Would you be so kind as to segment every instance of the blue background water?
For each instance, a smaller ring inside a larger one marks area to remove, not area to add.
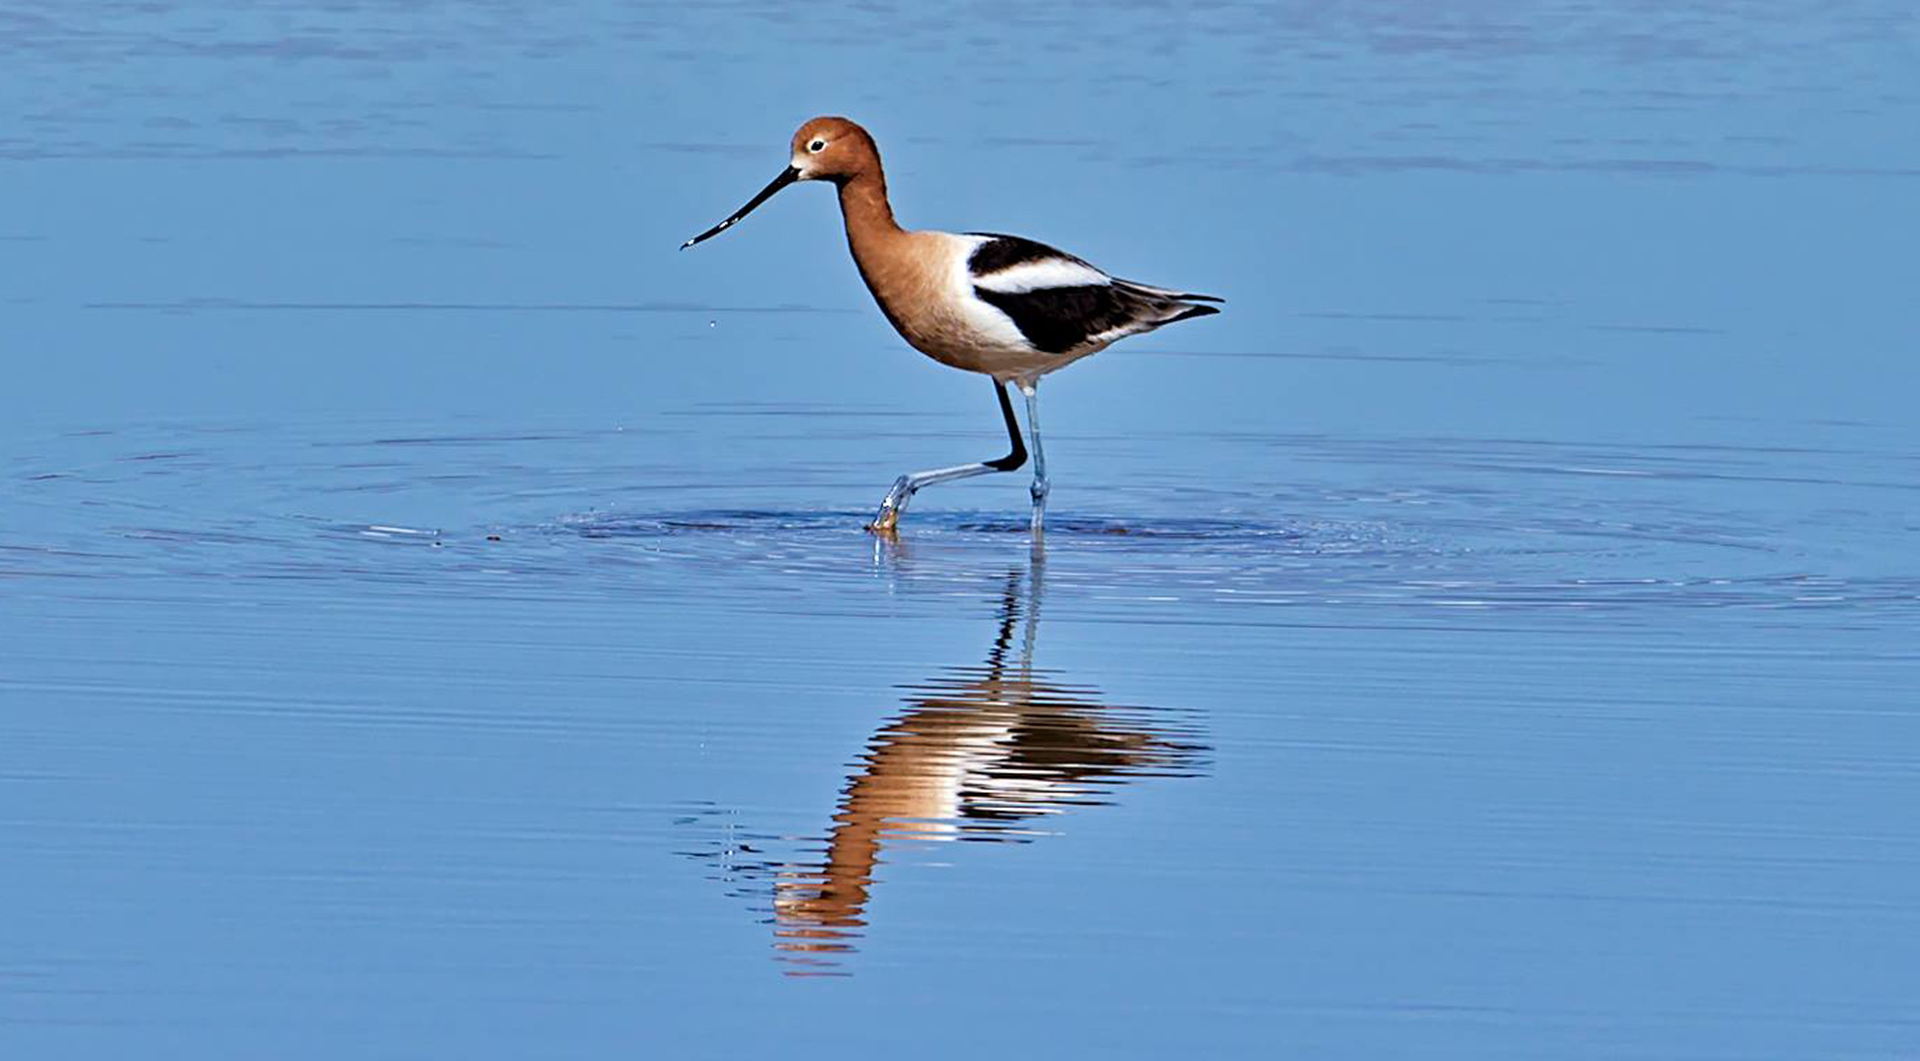
[[[753,1050],[1498,1057],[1911,1057],[1920,974],[1920,696],[1914,245],[1920,87],[1915,16],[1898,3],[1624,5],[1441,3],[1078,5],[99,4],[0,3],[0,819],[0,1052],[8,1056],[730,1056]],[[1030,234],[1126,275],[1226,295],[1227,313],[1126,343],[1045,382],[1055,530],[1039,559],[1020,532],[1025,480],[999,476],[924,493],[894,546],[857,529],[897,473],[997,453],[999,426],[982,384],[907,351],[866,300],[821,188],[790,189],[721,240],[674,252],[777,172],[794,125],[840,111],[874,130],[906,223]],[[781,900],[822,880],[863,780],[980,763],[1000,792],[960,819],[895,823],[852,920],[814,925]],[[1017,715],[1028,743],[972,731]]]

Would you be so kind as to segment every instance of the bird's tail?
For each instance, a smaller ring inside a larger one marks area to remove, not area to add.
[[[1187,305],[1180,311],[1169,317],[1164,318],[1161,323],[1172,323],[1197,317],[1216,314],[1221,311],[1216,307],[1209,305]]]
[[[1136,319],[1148,330],[1179,321],[1220,313],[1218,307],[1199,303],[1219,303],[1225,301],[1217,297],[1156,287],[1129,281],[1115,280],[1115,287],[1136,302]]]
[[[1148,299],[1187,302],[1199,302],[1224,303],[1224,299],[1219,297],[1158,287],[1132,281],[1115,279],[1115,285],[1133,294]]]

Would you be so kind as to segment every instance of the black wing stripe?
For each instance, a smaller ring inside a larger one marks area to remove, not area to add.
[[[1020,237],[985,233],[967,233],[971,235],[986,237],[987,241],[972,250],[968,260],[969,272],[975,276],[985,276],[1021,264],[1052,259],[1085,265],[1078,258],[1041,243]]]
[[[1105,284],[1074,287],[1046,288],[1017,293],[998,292],[975,286],[975,296],[1006,313],[1033,348],[1046,353],[1061,354],[1081,346],[1093,336],[1124,326],[1138,318],[1139,302]]]

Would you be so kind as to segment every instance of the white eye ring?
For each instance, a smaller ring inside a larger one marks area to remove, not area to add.
[[[817,153],[824,149],[826,145],[826,141],[822,139],[815,139],[808,144],[807,149],[810,153]]]

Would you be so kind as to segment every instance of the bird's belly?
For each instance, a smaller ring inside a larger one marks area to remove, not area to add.
[[[896,322],[897,329],[910,345],[935,361],[961,370],[986,374],[1002,379],[1034,378],[1063,366],[1085,354],[1077,352],[1066,355],[1038,351],[1016,336],[1009,337],[1004,329],[983,328],[974,319],[957,312],[927,311]]]

